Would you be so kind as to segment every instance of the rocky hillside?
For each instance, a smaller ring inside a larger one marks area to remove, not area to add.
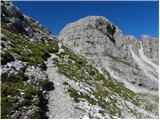
[[[1,72],[1,100],[2,104],[1,113],[1,118],[97,118],[158,118],[158,100],[159,102],[158,92],[159,88],[158,83],[158,57],[158,39],[145,35],[142,36],[141,40],[138,40],[132,36],[124,36],[118,27],[102,16],[90,16],[69,24],[64,27],[57,38],[51,35],[49,31],[36,21],[26,16],[16,7],[10,2],[2,1],[1,4],[2,11],[1,18]]]
[[[99,16],[91,16],[79,20],[79,21],[70,24],[65,27],[60,33],[59,38],[63,43],[77,53],[82,55],[87,58],[89,62],[104,73],[108,71],[111,75],[113,77],[124,83],[132,84],[143,87],[147,89],[154,90],[158,91],[158,65],[155,63],[158,63],[158,39],[155,39],[148,36],[142,35],[142,41],[140,42],[133,37],[129,36],[124,36],[120,30],[108,20],[106,18]],[[142,52],[144,48],[144,53]],[[149,57],[150,59],[146,59]]]
[[[47,69],[44,61],[51,55],[49,54],[58,51],[58,45],[55,38],[49,35],[49,31],[44,28],[37,22],[28,17],[21,13],[21,12],[17,7],[13,6],[11,2],[3,1],[1,3],[2,12],[1,17],[2,26],[1,27],[1,65],[2,70],[1,75],[1,97],[2,95],[1,102],[2,102],[1,107],[1,117],[4,118],[45,118],[44,109],[46,103],[45,96],[48,89],[48,83],[49,83],[47,74],[43,71]]]
[[[115,94],[113,89],[109,91],[110,87],[106,83],[98,81],[101,78],[92,80],[97,82],[96,85],[101,84],[100,88],[101,88],[97,96],[93,94],[88,94],[90,95],[98,101],[105,99],[102,103],[104,102],[106,112],[103,113],[108,113],[109,108],[115,112],[108,118],[127,118],[131,117],[140,118],[145,118],[147,113],[142,112],[145,108],[145,104],[142,105],[142,101],[144,100],[142,96],[145,94],[145,98],[150,97],[154,95],[158,97],[158,92],[159,88],[158,83],[159,83],[158,76],[158,39],[146,35],[142,35],[142,39],[138,40],[132,36],[124,36],[118,27],[105,18],[101,16],[90,16],[81,19],[73,23],[68,24],[63,28],[58,37],[62,42],[66,46],[76,53],[76,54],[81,55],[85,58],[88,64],[96,68],[100,73],[104,75],[105,81],[109,81],[113,84],[113,88],[117,90]],[[136,97],[135,101],[140,101],[139,105],[135,105],[133,101],[131,102],[128,98],[126,99],[127,94],[131,96],[131,100],[134,100],[134,94]],[[98,100],[95,98],[100,96],[103,92],[108,93],[112,93],[103,96],[100,100]],[[118,87],[122,86],[122,88],[125,88],[123,97],[122,93],[123,93],[121,89],[115,87],[117,81]],[[89,89],[95,89],[94,83],[89,83]],[[139,113],[129,113],[130,109]],[[109,98],[116,98],[116,102]],[[131,105],[127,106],[128,102],[129,101]],[[138,107],[138,110],[134,109],[134,107]],[[96,91],[90,90],[91,93]],[[138,98],[143,99],[141,102]],[[122,105],[125,110],[121,109]],[[94,73],[90,76],[94,77]],[[80,78],[81,82],[84,80]],[[116,110],[112,107],[115,106]],[[79,71],[79,69],[73,71]],[[88,80],[86,78],[85,82]],[[110,106],[106,106],[109,104]],[[143,109],[142,111],[139,109]]]

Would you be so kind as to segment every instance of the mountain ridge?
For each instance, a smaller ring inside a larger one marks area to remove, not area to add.
[[[103,60],[103,57],[105,60],[105,54],[110,54],[110,57],[115,58],[121,60],[122,63],[130,64],[131,66],[136,67],[136,63],[133,59],[130,50],[130,44],[134,47],[134,51],[138,54],[138,50],[140,47],[140,42],[134,38],[125,36],[118,30],[120,29],[114,30],[118,32],[113,32],[112,34],[111,30],[112,31],[110,26],[114,25],[109,22],[108,24],[104,17],[98,16],[100,17],[95,17],[91,16],[93,17],[87,17],[80,20],[71,24],[68,24],[71,26],[66,26],[60,33],[59,37],[58,38],[66,45],[72,49],[77,53],[79,53],[85,56],[86,57],[90,57],[92,59],[91,57],[98,57]],[[152,41],[146,36],[149,39],[141,41],[143,45],[148,44],[149,47],[149,42],[156,42],[159,40],[154,40]],[[158,43],[157,46],[155,50],[154,51],[154,55],[152,55],[156,57],[152,58],[158,61]],[[97,24],[99,24],[99,18],[102,25],[101,25],[97,27]],[[147,54],[147,51],[150,52],[144,48],[144,54]],[[88,25],[92,26],[88,30]],[[102,34],[98,33],[102,31]],[[91,60],[95,62],[97,60]],[[78,26],[79,27],[75,27],[73,26]],[[107,29],[107,25],[109,26]],[[109,36],[108,34],[110,34],[110,38]],[[158,83],[158,79],[157,77],[157,81]],[[154,48],[155,47],[151,48],[154,49]],[[115,61],[114,64],[116,64]]]
[[[26,16],[16,7],[10,1],[1,1],[2,10],[1,19],[2,17],[1,36],[1,61],[2,67],[1,78],[1,100],[2,104],[1,115],[2,118],[17,118],[21,119],[26,118],[93,118],[97,119],[108,118],[158,118],[158,92],[159,88],[158,84],[158,48],[157,44],[159,41],[148,36],[144,36],[141,45],[136,39],[131,36],[124,36],[119,28],[102,16],[90,16],[79,20],[64,27],[57,38],[51,35],[49,31],[37,22]]]

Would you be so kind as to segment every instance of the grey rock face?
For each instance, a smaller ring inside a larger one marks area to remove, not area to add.
[[[115,77],[114,74],[109,73],[107,71],[105,72],[109,74],[108,75],[106,79],[103,75],[103,71],[105,71],[105,70],[101,71],[102,75],[98,70],[93,67],[89,66],[87,62],[84,61],[77,56],[68,49],[66,47],[62,46],[63,52],[56,56],[53,63],[58,67],[58,70],[61,75],[65,75],[70,80],[65,81],[65,85],[68,87],[68,91],[70,95],[70,96],[74,98],[76,108],[77,108],[84,111],[82,119],[83,118],[157,118],[157,110],[153,109],[155,113],[148,112],[144,106],[152,103],[148,103],[145,98],[143,101],[137,99],[143,99],[143,93],[145,97],[149,97],[150,96],[150,92],[149,92],[145,95],[142,90],[143,89],[137,88],[134,90],[139,90],[140,94],[135,93],[129,90],[130,89],[134,87],[129,84],[128,85],[129,89],[128,89],[121,83],[115,81],[119,78],[116,79],[116,80],[110,77]],[[151,102],[155,105],[155,100],[151,93],[152,98]],[[136,96],[136,100],[134,102],[132,101]],[[129,101],[128,95],[129,96],[131,96]],[[136,104],[139,100],[140,103]]]
[[[41,23],[40,25],[37,21],[35,21],[29,17],[25,16],[20,10],[20,9],[15,6],[9,1],[1,1],[2,14],[1,15],[2,26],[7,29],[10,30],[15,33],[24,35],[25,36],[31,41],[42,41],[44,40],[46,36],[50,34],[50,31],[42,27]]]
[[[159,60],[159,40],[155,38],[153,38],[150,36],[146,35],[142,35],[141,39],[142,41],[143,46],[144,50],[143,48],[144,52],[144,54],[151,59],[154,63],[158,64]]]
[[[59,39],[63,41],[59,43],[56,50],[45,50],[53,46],[45,46],[48,39],[55,40],[58,40],[50,35],[48,30],[44,28],[36,21],[35,21],[21,13],[21,11],[10,2],[6,1],[2,1],[2,15],[1,13],[3,31],[2,38],[2,72],[1,77],[3,78],[2,85],[2,90],[3,118],[44,118],[45,109],[43,109],[44,101],[43,101],[45,93],[48,93],[47,97],[48,101],[48,110],[46,115],[50,118],[95,118],[99,119],[108,118],[158,118],[158,98],[157,94],[158,86],[158,67],[156,63],[158,56],[158,48],[152,48],[157,45],[157,41],[153,42],[148,39],[153,39],[148,36],[146,41],[142,40],[142,44],[132,36],[124,36],[118,27],[102,16],[90,16],[68,25],[60,32]],[[28,54],[20,54],[18,49],[11,49],[21,41],[13,44],[16,40],[11,42],[10,34],[13,38],[17,37],[22,41],[25,35],[26,39],[22,45],[18,46],[20,50],[24,48],[24,52],[34,52],[34,45],[38,48],[36,52],[37,57],[33,58],[34,53],[29,60],[28,58]],[[52,83],[52,91],[47,92],[46,86],[49,87],[47,79]],[[11,100],[11,106],[5,106],[6,100]],[[37,63],[36,65],[32,65],[31,59],[35,59]],[[42,62],[44,65],[41,69],[39,65]],[[44,45],[37,46],[41,41]],[[47,51],[45,56],[40,55],[46,51]],[[51,57],[47,60],[50,55],[48,54],[52,51]],[[32,45],[32,49],[28,48]],[[44,50],[43,47],[47,47]],[[17,94],[11,94],[15,92]],[[50,43],[49,40],[47,45]],[[68,48],[72,50],[71,52]]]
[[[44,47],[48,48],[50,43],[48,42],[56,40],[50,34],[50,32],[37,22],[26,16],[15,6],[9,1],[1,1],[1,47],[2,45],[1,52],[1,64],[2,62],[1,71],[1,89],[2,87],[1,96],[1,103],[2,101],[1,110],[1,115],[0,117],[5,119],[8,118],[24,119],[29,118],[44,118],[45,116],[44,108],[45,104],[44,96],[47,92],[48,77],[47,76],[42,69],[46,67],[43,60],[49,58],[49,52],[44,53],[41,49],[40,47]],[[30,65],[33,64],[29,61],[34,59],[34,55],[28,55],[34,52],[36,52],[35,62],[38,62],[39,59],[41,59],[41,65],[36,63],[34,67]],[[50,52],[55,50],[51,49],[50,48]],[[41,56],[42,51],[44,54]],[[56,41],[55,44],[56,47]]]
[[[155,80],[152,80],[151,77],[147,77],[147,73],[143,70],[142,66],[139,65],[133,56],[133,52],[134,53],[139,57],[141,57],[139,51],[140,47],[141,49],[141,44],[137,39],[132,36],[124,36],[120,30],[108,20],[105,18],[101,16],[88,16],[90,17],[83,18],[73,23],[69,24],[64,27],[60,33],[58,37],[63,43],[63,44],[67,46],[76,53],[81,55],[88,59],[88,62],[105,73],[107,71],[111,76],[112,77],[122,82],[127,85],[127,84],[131,84],[133,86],[139,86],[148,89],[158,90],[158,72],[154,72],[153,74],[156,74]],[[158,41],[156,40],[150,40],[153,38],[147,38],[147,40],[143,40],[142,47],[143,45],[144,50],[144,54],[148,57],[152,58],[156,62],[158,58]],[[151,74],[155,70],[148,72]],[[144,60],[141,61],[144,62]],[[153,65],[154,67],[154,62]]]
[[[5,77],[5,78],[9,78],[10,76],[11,75],[15,73],[17,71],[19,71],[24,72],[26,68],[26,63],[25,63],[21,61],[18,60],[13,62],[8,62],[6,65],[2,66],[2,71],[1,75]]]

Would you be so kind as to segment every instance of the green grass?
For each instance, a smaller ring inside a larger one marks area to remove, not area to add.
[[[30,83],[25,83],[23,74],[17,74],[13,75],[8,78],[3,78],[4,81],[1,86],[1,99],[2,99],[1,103],[2,110],[1,112],[2,118],[11,118],[11,116],[15,111],[20,109],[25,106],[30,106],[32,103],[33,105],[32,101],[35,96],[37,96],[39,100],[39,101],[36,102],[40,102],[42,95],[40,88],[44,85],[42,84],[46,84],[46,81],[42,83],[38,86],[34,84]],[[40,104],[35,105],[40,108],[38,109],[41,109],[39,105]],[[20,94],[23,90],[24,94]],[[34,118],[39,118],[38,116]],[[32,115],[31,119],[33,117]]]
[[[152,112],[156,110],[157,109],[157,105],[155,104],[147,103],[149,104],[145,104],[145,109]]]
[[[158,109],[159,100],[159,96],[150,94],[151,93],[139,93],[138,95],[142,98],[140,99],[141,101],[144,105],[145,110],[149,111],[158,115],[158,111],[159,107]],[[152,100],[148,99],[146,99],[146,97],[149,98],[153,99]]]
[[[91,104],[96,105],[97,102],[92,98],[91,99],[88,95],[76,90],[72,88],[69,88],[68,91],[70,96],[74,98],[74,101],[78,103],[79,102],[81,102],[79,101],[85,99]]]
[[[99,71],[90,65],[87,65],[86,61],[82,59],[83,57],[75,55],[74,53],[69,50],[70,49],[65,48],[65,53],[58,55],[59,57],[53,60],[53,62],[58,68],[59,73],[60,73],[75,81],[76,82],[82,82],[87,84],[92,87],[90,88],[94,88],[96,89],[91,89],[92,93],[91,94],[96,97],[94,99],[87,95],[79,91],[79,95],[78,92],[78,91],[72,88],[69,88],[68,91],[70,95],[70,96],[74,98],[75,102],[79,102],[81,100],[85,100],[89,102],[91,104],[96,105],[96,104],[102,107],[106,111],[111,114],[114,115],[116,114],[121,115],[121,111],[115,104],[117,99],[116,98],[112,98],[111,96],[117,94],[125,100],[130,102],[137,106],[139,105],[139,101],[136,97],[136,94],[128,89],[122,84],[117,82],[116,80],[112,79],[109,76],[109,79],[106,79],[104,75],[100,73],[99,72]],[[107,102],[105,100],[106,97],[110,98],[110,100],[111,101]],[[65,63],[64,61],[65,58]],[[109,92],[108,90],[109,88]]]
[[[35,20],[31,19],[29,20],[31,21],[29,21],[31,25],[34,29],[38,29],[38,30],[42,31],[43,34],[49,35],[50,33],[50,31],[42,26],[39,22],[38,25]]]
[[[1,109],[2,107],[1,116],[3,118],[13,118],[10,116],[24,107],[24,106],[29,107],[27,106],[33,105],[37,107],[39,109],[35,109],[35,111],[33,111],[32,115],[28,116],[28,118],[43,118],[44,114],[43,108],[41,107],[43,103],[42,99],[44,99],[44,94],[42,94],[42,91],[47,89],[48,79],[44,80],[40,80],[35,83],[35,78],[31,79],[31,83],[26,83],[26,80],[28,80],[28,77],[24,75],[25,74],[19,71],[14,71],[16,72],[8,77],[4,75],[1,75],[1,82],[2,80],[1,89]],[[2,36],[2,44],[4,40],[5,41],[9,42],[11,47],[8,47],[4,44],[3,47],[4,49],[5,47],[9,48],[7,51],[3,51],[1,58],[2,65],[4,65],[8,62],[15,61],[14,57],[12,57],[16,55],[18,59],[28,63],[28,65],[32,65],[40,67],[45,64],[44,63],[44,62],[51,52],[55,53],[58,52],[58,45],[56,41],[49,38],[44,38],[49,41],[47,43],[39,42],[31,42],[27,40],[24,36],[14,34],[14,33],[8,31],[1,27],[1,31],[4,36]],[[33,103],[33,99],[36,95],[37,101],[37,103]]]
[[[36,110],[28,117],[31,119],[36,119],[34,118],[38,119],[42,119],[43,117],[43,111],[40,109]]]
[[[21,89],[25,89],[25,87],[22,76],[17,75],[17,76],[15,75],[10,78],[7,78],[9,79],[5,81],[8,81],[4,83],[1,85],[1,98],[2,96],[1,100],[2,98],[1,104],[2,102],[1,107],[2,111],[1,112],[2,118],[12,118],[10,117],[11,115],[13,110],[14,110],[19,106],[16,106],[16,102],[17,103],[19,99],[16,97],[19,96],[19,91],[17,90]],[[15,81],[11,81],[10,79],[14,80]],[[12,79],[14,78],[17,80]]]
[[[28,99],[32,99],[34,95],[35,96],[38,95],[38,90],[35,88],[36,87],[31,84],[28,84],[25,89],[25,93],[24,96],[25,94],[24,98]]]
[[[75,62],[81,65],[87,62],[85,60],[84,58],[77,55],[70,51],[67,47],[63,46],[62,45],[62,49],[64,49],[65,53],[61,53],[67,55],[70,57],[68,58],[74,61],[77,61]]]
[[[42,43],[38,42],[34,43],[35,42],[30,42],[24,37],[20,35],[17,35],[6,30],[2,28],[2,34],[4,34],[8,39],[11,43],[13,47],[7,51],[9,52],[2,55],[2,60],[4,61],[8,60],[6,61],[12,60],[12,58],[10,54],[15,54],[19,56],[20,58],[20,60],[27,62],[31,65],[39,66],[40,67],[44,64],[44,60],[49,56],[50,52],[58,52],[58,45],[56,41],[48,38],[46,38],[46,40],[48,39],[48,43]]]

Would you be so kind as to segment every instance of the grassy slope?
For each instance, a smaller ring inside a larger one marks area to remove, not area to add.
[[[116,106],[117,98],[112,97],[118,95],[123,99],[130,102],[136,106],[138,106],[145,100],[137,98],[137,95],[128,89],[123,86],[123,84],[119,83],[114,80],[110,78],[106,79],[104,75],[94,68],[92,66],[88,65],[84,58],[76,55],[67,48],[63,46],[64,52],[56,55],[59,57],[54,59],[54,64],[56,64],[60,73],[75,81],[80,83],[82,82],[87,84],[91,87],[92,95],[94,95],[96,99],[92,98],[86,94],[82,93],[83,92],[78,93],[78,91],[70,87],[68,90],[70,96],[74,98],[75,102],[78,102],[84,99],[85,100],[94,105],[96,104],[102,107],[104,110],[103,112],[109,113],[112,116],[117,115],[118,114],[121,118],[121,109]],[[57,53],[58,49],[57,44],[52,41],[48,41],[48,44],[38,43],[32,43],[28,41],[25,37],[18,35],[12,33],[2,28],[2,32],[7,38],[6,40],[11,42],[12,47],[2,55],[2,61],[8,61],[13,60],[13,55],[18,55],[20,60],[28,62],[29,65],[33,65],[41,67],[44,63],[45,58],[51,52]],[[3,108],[2,115],[3,118],[9,118],[12,110],[19,108],[25,104],[30,104],[29,100],[32,100],[32,95],[38,95],[42,98],[39,88],[36,86],[30,85],[24,86],[24,78],[23,73],[21,77],[18,73],[17,75],[13,77],[6,80],[2,78],[3,83],[2,84],[2,104],[2,110]],[[18,89],[25,89],[24,100],[21,104],[18,102],[20,105],[14,104],[18,101],[14,97],[20,95]],[[149,111],[154,111],[158,107],[153,103],[147,102],[145,105],[145,109]],[[29,118],[42,118],[41,110],[35,111],[35,114]],[[105,99],[106,97],[111,100],[107,102]],[[6,47],[2,43],[2,47]],[[10,98],[6,97],[10,94]],[[63,83],[66,84],[68,83]]]
[[[92,95],[94,95],[97,100],[94,99],[81,92],[78,95],[78,91],[72,88],[68,89],[69,94],[70,92],[71,97],[73,97],[76,102],[78,102],[82,99],[80,98],[86,99],[89,103],[94,105],[97,104],[102,107],[105,111],[111,114],[111,115],[120,114],[121,110],[115,105],[116,99],[111,97],[112,95],[116,95],[117,94],[125,100],[129,101],[135,105],[139,105],[139,101],[136,97],[135,93],[126,88],[121,84],[110,78],[111,79],[106,79],[104,75],[100,73],[99,72],[98,70],[89,65],[87,65],[86,61],[82,58],[76,55],[68,49],[67,48],[63,46],[63,48],[65,51],[64,53],[60,54],[58,60],[56,57],[54,60],[54,65],[55,63],[58,67],[59,72],[63,74],[69,78],[77,82],[83,82],[87,84],[93,88],[95,88],[96,89],[92,89]],[[112,102],[107,102],[106,103],[105,98],[108,97],[110,98]],[[63,56],[68,56],[68,58],[65,57]]]
[[[96,98],[95,99],[88,95],[73,88],[69,87],[68,91],[71,97],[73,97],[76,103],[77,102],[84,101],[84,100],[93,105],[98,105],[100,106],[105,110],[101,112],[105,112],[108,113],[111,117],[115,115],[117,115],[120,117],[124,117],[120,114],[123,110],[117,106],[118,99],[114,96],[118,96],[122,98],[121,100],[128,101],[134,105],[134,106],[138,106],[145,102],[145,101],[141,95],[138,95],[133,92],[125,87],[125,86],[110,77],[109,76],[107,80],[104,75],[100,73],[99,72],[98,70],[94,68],[90,65],[88,65],[84,58],[77,55],[64,46],[63,45],[64,52],[60,54],[57,54],[59,58],[54,58],[53,62],[58,68],[59,73],[60,73],[66,76],[70,79],[75,81],[76,82],[81,83],[85,83],[90,86],[91,92],[92,90],[91,95],[92,95]],[[156,104],[148,102],[147,101],[145,105],[147,107],[143,109],[145,109],[151,111],[151,109],[156,111],[157,107],[155,108]],[[129,107],[128,110],[132,112],[136,116],[138,116],[136,111],[129,110]],[[67,81],[63,84],[68,85]],[[104,100],[108,97],[109,101]],[[139,118],[141,118],[141,115],[139,115]]]
[[[2,75],[1,77],[2,83],[1,87],[2,103],[2,118],[11,118],[12,113],[14,113],[17,109],[18,111],[25,106],[27,107],[31,105],[34,97],[37,96],[38,98],[37,110],[34,111],[32,115],[28,116],[28,118],[43,118],[44,116],[43,111],[40,106],[44,96],[43,96],[41,88],[45,89],[45,85],[46,86],[48,81],[47,79],[37,85],[32,83],[32,80],[31,83],[26,84],[27,76],[24,76],[24,73],[20,72],[21,71],[16,71],[15,73],[8,78],[7,78]],[[15,34],[6,30],[3,28],[1,29],[2,35],[2,44],[1,42],[2,49],[6,47],[3,41],[8,42],[11,47],[5,51],[1,54],[1,61],[2,65],[4,65],[8,62],[14,61],[15,60],[13,56],[19,56],[16,58],[24,62],[27,62],[28,65],[32,65],[36,66],[41,67],[43,68],[44,62],[47,56],[48,58],[50,52],[54,52],[58,51],[58,47],[55,41],[53,40],[48,40],[48,44],[40,43],[36,43],[30,42],[24,37],[20,35]],[[24,91],[23,95],[20,94],[20,91]],[[34,77],[33,80],[34,82]]]

